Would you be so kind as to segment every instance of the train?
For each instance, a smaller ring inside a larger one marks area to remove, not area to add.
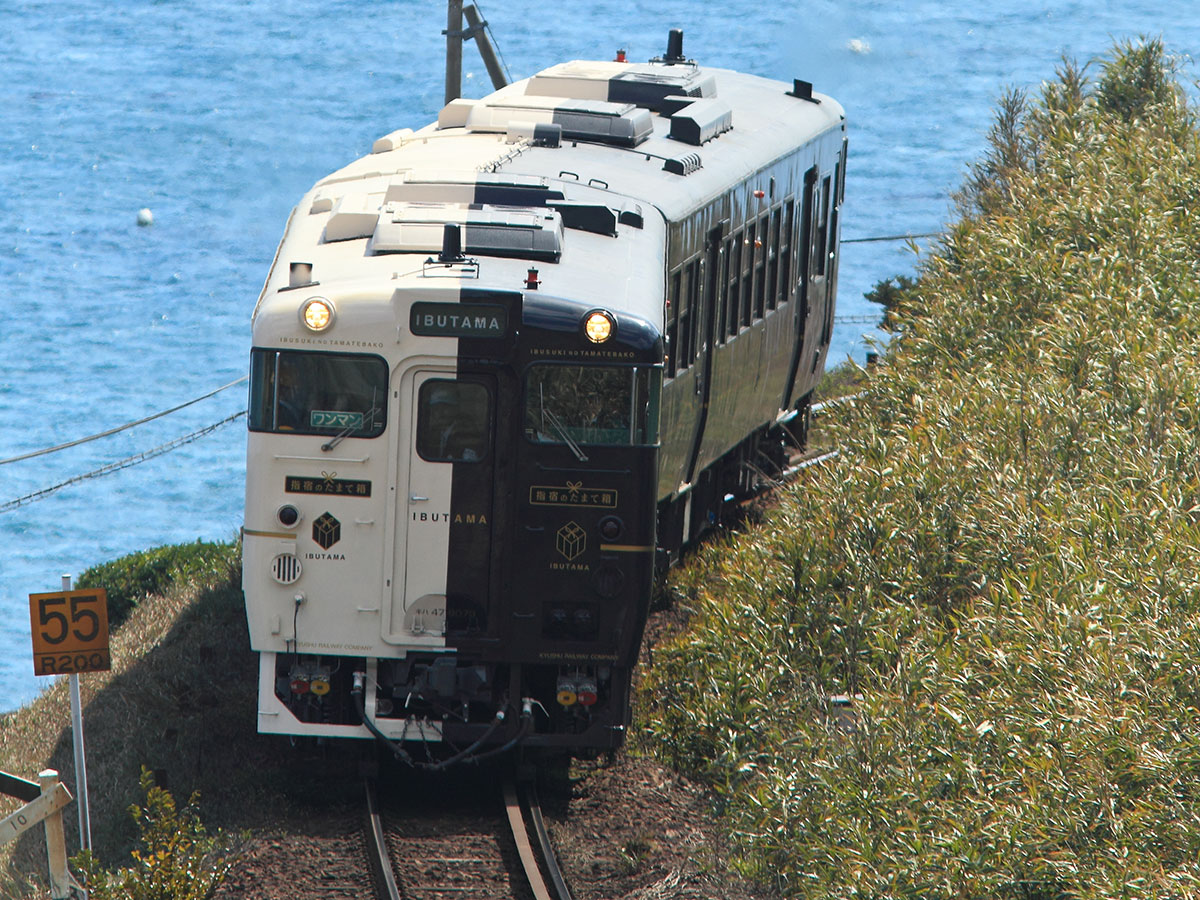
[[[701,64],[683,54],[682,31],[671,30],[665,54],[641,64],[624,59],[562,62],[478,99],[454,99],[427,126],[387,133],[363,156],[318,181],[293,210],[253,313],[250,362],[243,585],[251,646],[259,658],[257,726],[262,734],[376,740],[407,761],[472,761],[517,748],[590,754],[620,747],[630,723],[631,685],[657,573],[752,490],[803,433],[812,392],[823,370],[833,327],[847,148],[845,110],[806,81],[783,82]]]

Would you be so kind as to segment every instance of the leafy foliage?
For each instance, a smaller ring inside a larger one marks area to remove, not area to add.
[[[102,587],[107,591],[110,627],[124,621],[135,606],[146,596],[163,592],[173,583],[193,580],[197,576],[220,567],[236,566],[240,558],[240,546],[235,543],[197,542],[164,546],[134,553],[87,569],[77,579],[78,588]]]
[[[229,841],[223,833],[208,834],[197,813],[198,795],[194,794],[180,810],[170,792],[155,786],[152,772],[143,767],[140,782],[145,798],[144,806],[130,806],[129,813],[140,829],[141,849],[132,852],[132,866],[115,872],[106,872],[93,855],[85,851],[74,859],[90,897],[94,900],[211,900],[231,866]]]
[[[918,286],[918,281],[910,276],[901,274],[896,276],[879,281],[872,289],[864,294],[864,298],[870,302],[884,306],[884,318],[880,325],[882,329],[889,331],[896,330],[893,315],[906,300],[915,295],[915,290]]]
[[[658,648],[646,681],[643,744],[718,790],[744,870],[792,897],[1194,897],[1200,890],[1200,397],[1199,139],[1160,45],[1116,46],[1095,87],[1069,62],[1036,102],[1005,103],[981,186],[897,313],[902,332],[856,402],[835,411],[840,460],[807,475],[757,532],[701,554],[689,574],[692,625],[670,645]]]

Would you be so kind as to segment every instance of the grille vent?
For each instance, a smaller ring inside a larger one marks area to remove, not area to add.
[[[281,553],[273,559],[271,568],[274,579],[280,584],[289,585],[295,583],[300,577],[302,573],[302,567],[300,561],[294,554],[286,553]]]

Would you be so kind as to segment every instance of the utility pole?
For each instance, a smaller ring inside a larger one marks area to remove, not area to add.
[[[445,105],[461,96],[462,44],[462,28],[463,6],[462,0],[448,0],[448,10],[446,36],[447,42],[446,53]]]
[[[445,105],[461,96],[463,42],[474,38],[495,90],[504,87],[508,82],[496,53],[488,37],[486,28],[487,22],[483,20],[474,4],[464,5],[462,0],[448,0],[447,26],[445,32],[447,42],[446,49]],[[466,30],[462,29],[464,14],[469,26]]]

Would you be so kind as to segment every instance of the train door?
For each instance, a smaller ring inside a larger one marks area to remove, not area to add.
[[[801,213],[798,220],[799,234],[792,237],[792,253],[796,264],[791,267],[795,283],[794,341],[787,379],[787,388],[781,402],[780,409],[790,409],[796,388],[797,377],[807,334],[807,321],[809,317],[812,286],[809,284],[813,269],[810,248],[813,230],[812,225],[815,187],[819,170],[814,166],[805,173]]]
[[[404,390],[409,395],[407,422],[409,439],[399,449],[409,460],[400,460],[393,572],[392,610],[384,639],[397,642],[481,629],[485,624],[488,602],[493,511],[492,490],[494,463],[494,383],[488,376],[443,370],[417,370]]]

